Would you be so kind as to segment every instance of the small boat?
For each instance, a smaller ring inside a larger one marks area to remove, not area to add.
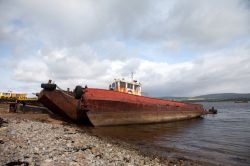
[[[76,86],[73,92],[61,90],[58,86],[50,82],[40,86],[44,89],[39,93],[39,101],[53,112],[61,114],[70,118],[73,120],[88,123],[94,126],[126,125],[129,124],[138,124],[157,123],[175,121],[196,118],[209,113],[205,110],[204,110],[202,105],[179,102],[147,97],[141,95],[141,84],[134,80],[132,81],[126,81],[123,79],[116,79],[110,84],[109,89],[101,89]]]
[[[213,106],[212,108],[208,110],[208,113],[211,114],[217,114],[218,110],[217,112],[217,108],[216,110]]]

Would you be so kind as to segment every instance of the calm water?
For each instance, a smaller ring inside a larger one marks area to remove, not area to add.
[[[207,115],[202,118],[177,122],[161,124],[141,125],[118,126],[114,127],[106,127],[92,128],[91,131],[95,134],[120,139],[124,141],[138,146],[142,151],[160,155],[161,157],[180,158],[185,159],[185,158],[203,161],[218,165],[250,165],[250,103],[217,102],[205,102],[203,104],[204,108],[211,108],[213,105],[218,111],[218,115]]]

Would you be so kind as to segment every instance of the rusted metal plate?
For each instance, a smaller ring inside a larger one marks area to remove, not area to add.
[[[91,122],[95,126],[119,125],[126,124],[135,124],[154,123],[174,121],[193,118],[198,117],[202,115],[207,113],[201,105],[195,104],[191,104],[179,102],[146,97],[128,94],[110,90],[97,89],[89,88],[84,88],[83,91],[83,95],[81,100],[77,100],[70,94],[57,90],[51,91],[46,91],[44,90],[40,93],[39,100],[41,102],[48,108],[52,111],[66,116],[74,120],[86,122]]]
[[[93,89],[90,88],[86,89],[81,101],[81,109],[87,112],[87,115],[92,124],[95,126],[119,125],[126,124],[154,123],[165,122],[187,119],[195,118],[207,113],[201,105],[195,104],[191,104],[179,102],[146,97],[142,96],[138,96],[114,91],[98,89]]]
[[[196,111],[183,112],[169,111],[162,111],[155,113],[148,111],[142,112],[136,112],[132,111],[126,112],[128,111],[123,111],[117,112],[119,111],[111,112],[100,112],[88,111],[87,114],[91,122],[94,126],[104,126],[115,125],[136,124],[157,123],[176,121],[177,121],[194,118],[201,116],[201,113]]]
[[[78,106],[79,106],[79,101],[74,98],[73,95],[68,93],[57,90],[51,91],[42,90],[40,94],[39,95],[39,102],[40,102],[46,107],[53,112],[57,114],[59,114],[68,117],[73,120],[79,121],[83,121],[87,122],[88,120],[86,116],[85,112],[81,111]]]

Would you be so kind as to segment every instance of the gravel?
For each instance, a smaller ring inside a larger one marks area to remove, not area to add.
[[[1,123],[0,132],[0,165],[42,165],[46,166],[51,165],[101,165],[125,165],[123,166],[150,165],[154,166],[161,165],[172,165],[166,161],[164,162],[156,158],[144,156],[134,149],[126,148],[119,144],[110,142],[108,140],[93,136],[84,131],[80,132],[77,128],[70,126],[59,124],[52,124],[24,119],[20,119],[8,117],[0,120],[5,123]]]

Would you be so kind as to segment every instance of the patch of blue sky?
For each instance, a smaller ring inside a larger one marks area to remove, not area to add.
[[[4,43],[0,43],[0,59],[4,59],[9,57],[11,54],[12,50],[12,46],[11,46],[8,44]]]
[[[13,19],[12,21],[11,19],[11,24],[14,28],[15,29],[19,29],[25,27],[25,24],[19,19]]]
[[[179,55],[178,56],[178,62],[182,62],[191,61],[195,59],[199,56],[201,56],[201,53],[199,52],[193,51],[193,50],[191,51],[187,49],[182,48],[180,51]]]
[[[14,78],[13,71],[11,68],[0,68],[1,81],[0,82],[0,92],[6,92],[10,91],[17,92],[27,92],[27,89],[28,88],[23,88],[29,86],[33,83],[28,83],[20,81],[19,81]],[[35,85],[37,86],[32,87],[28,92],[35,92],[39,90],[39,85]]]
[[[250,46],[250,39],[246,37],[239,38],[236,40],[234,40],[227,45],[228,46],[223,47],[223,49],[228,49],[236,47],[242,46],[246,44],[246,45]]]
[[[12,71],[8,70],[5,68],[1,68],[0,73],[1,77],[0,86],[1,87],[0,91],[2,92],[6,92],[10,90],[12,90],[12,89],[16,83],[16,81],[14,81],[11,79],[12,75]]]
[[[41,50],[43,48],[43,44],[41,42],[37,41],[37,42],[32,43],[32,45],[27,46],[29,47],[28,49],[26,48],[25,47],[24,52],[20,52],[19,54],[21,54],[19,55],[25,58],[37,56],[40,49]]]

